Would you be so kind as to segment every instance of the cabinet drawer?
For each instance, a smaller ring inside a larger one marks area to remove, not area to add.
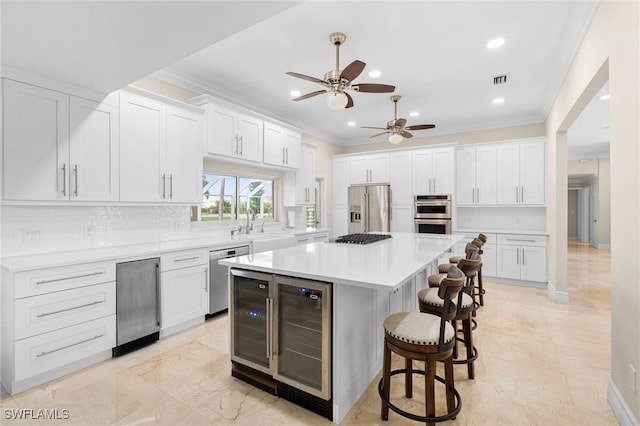
[[[308,244],[317,242],[326,241],[328,238],[328,233],[309,233],[311,234],[300,235],[296,237],[296,244]]]
[[[21,340],[15,343],[15,381],[19,381],[83,359],[114,347],[116,343],[116,315],[106,317]]]
[[[546,236],[527,235],[507,234],[498,235],[498,244],[505,245],[533,246],[546,246]]]
[[[20,299],[15,302],[15,339],[17,340],[62,328],[80,323],[115,314],[115,294],[116,288],[114,282],[91,286]]]
[[[189,250],[166,253],[161,256],[161,271],[166,271],[184,268],[198,265],[207,264],[209,260],[207,249],[198,249],[196,250]]]
[[[16,273],[15,276],[15,299],[64,290],[113,281],[115,281],[115,262],[97,262],[34,270]]]

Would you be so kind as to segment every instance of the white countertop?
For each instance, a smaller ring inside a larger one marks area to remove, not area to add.
[[[531,230],[511,229],[513,230],[505,229],[480,229],[456,229],[452,232],[455,234],[475,234],[482,233],[489,234],[487,233],[498,234],[507,234],[522,235],[526,235],[549,236],[548,232],[544,230]]]
[[[215,249],[245,245],[250,245],[253,240],[273,240],[289,238],[309,233],[326,232],[326,229],[297,229],[287,230],[276,230],[265,233],[258,233],[212,238],[196,238],[147,243],[69,251],[5,257],[0,259],[0,266],[12,273],[28,270],[91,262],[102,261],[126,261],[159,256],[165,253],[176,251],[202,248]]]
[[[366,245],[358,245],[323,242],[292,247],[221,260],[220,264],[251,270],[325,281],[369,287],[395,288],[419,272],[462,239],[462,235],[446,235],[403,233],[391,233],[392,238]]]

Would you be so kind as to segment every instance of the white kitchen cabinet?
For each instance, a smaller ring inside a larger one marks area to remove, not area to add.
[[[348,188],[350,184],[350,158],[341,157],[339,158],[334,158],[332,162],[332,189],[333,205],[346,205],[348,202]]]
[[[350,171],[350,184],[388,183],[390,180],[390,159],[389,154],[385,153],[380,154],[372,154],[350,157],[349,163]]]
[[[412,181],[414,194],[422,195],[437,194],[454,194],[455,162],[454,147],[445,147],[443,148],[433,148],[413,151],[413,177]]]
[[[201,199],[200,191],[202,175],[201,142],[201,133],[202,118],[196,111],[174,107],[157,100],[126,92],[120,94],[121,107],[120,200],[136,202],[168,202],[199,203]]]
[[[413,189],[411,184],[412,180],[412,155],[411,151],[403,151],[390,154],[390,177],[391,199],[391,203],[401,205],[414,203],[414,198]],[[413,226],[413,214],[410,226]]]
[[[315,204],[315,186],[316,164],[316,153],[314,147],[303,146],[301,150],[301,166],[299,170],[285,172],[283,179],[283,206],[307,205],[311,205]]]
[[[295,238],[295,244],[298,245],[311,244],[319,242],[327,241],[329,238],[329,233],[325,231],[320,231],[318,232],[309,232],[302,235],[297,235]]]
[[[161,335],[165,336],[204,321],[204,316],[208,311],[209,291],[208,257],[205,249],[197,249],[163,254],[161,258],[162,271],[161,276]]]
[[[264,122],[263,162],[267,164],[295,169],[300,168],[301,137],[300,133],[269,122]]]
[[[491,205],[496,204],[496,191],[497,187],[496,164],[496,147],[492,145],[460,148],[456,152],[456,200],[458,205]]]
[[[537,236],[515,235],[509,235],[506,234],[498,236],[497,252],[497,276],[503,278],[541,282],[546,282],[546,237]]]
[[[63,93],[4,79],[4,199],[14,201],[56,201],[60,200],[95,201],[117,201],[119,197],[118,188],[119,167],[118,162],[119,136],[118,108],[110,105],[78,98]]]
[[[526,205],[545,205],[545,145],[543,141],[537,140],[536,141],[516,142],[501,144],[497,146],[497,204]]]
[[[333,232],[333,236],[335,237],[348,234],[348,222],[349,224],[348,215],[348,205],[334,205],[333,210],[332,224]]]
[[[415,232],[414,219],[414,204],[391,204],[391,217],[390,226],[391,232]]]

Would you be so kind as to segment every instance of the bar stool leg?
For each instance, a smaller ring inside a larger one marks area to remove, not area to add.
[[[431,361],[427,359],[425,361],[425,393],[426,413],[426,417],[435,417],[435,385],[436,365],[435,361]],[[433,426],[436,424],[433,422],[427,422],[427,425]]]
[[[444,360],[445,374],[446,385],[446,389],[447,409],[450,414],[455,408],[454,384],[453,361],[452,356]]]
[[[412,360],[409,358],[405,358],[405,394],[407,398],[412,398],[412,376],[413,378]]]
[[[384,348],[383,365],[383,391],[384,399],[388,401],[390,396],[390,389],[391,367],[391,351],[389,348],[387,343],[385,342]],[[383,399],[381,402],[381,416],[382,420],[388,420],[389,412],[389,408]]]
[[[466,349],[466,355],[468,360],[472,359],[474,355],[472,337],[471,323],[471,319],[469,318],[462,321],[463,332]],[[467,363],[468,371],[468,375],[469,379],[474,379],[475,375],[474,362]]]

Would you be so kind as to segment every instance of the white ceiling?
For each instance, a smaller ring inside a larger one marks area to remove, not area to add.
[[[323,95],[294,103],[288,92],[295,89],[305,93],[321,89],[317,84],[285,75],[288,70],[320,78],[334,68],[335,52],[327,37],[337,30],[348,36],[341,50],[341,69],[357,58],[368,64],[356,83],[375,82],[395,85],[402,98],[398,105],[399,116],[408,119],[408,125],[435,123],[436,129],[415,132],[416,137],[522,124],[543,122],[598,3],[594,1],[435,2],[431,1],[319,1],[297,2],[245,1],[155,2],[2,2],[2,65],[108,93],[150,74],[212,94],[293,125],[306,132],[342,145],[384,142],[385,136],[369,139],[376,132],[359,126],[383,126],[393,118],[393,106],[388,94],[352,93],[356,106],[339,112],[328,108]],[[494,37],[506,38],[505,46],[493,52],[484,47]],[[508,73],[508,84],[494,87],[493,76]],[[376,68],[383,73],[379,79],[368,78],[366,74]],[[491,100],[498,95],[506,99],[502,105],[492,105]],[[420,111],[419,117],[409,117],[409,111]],[[356,127],[347,127],[348,120],[357,122]]]

